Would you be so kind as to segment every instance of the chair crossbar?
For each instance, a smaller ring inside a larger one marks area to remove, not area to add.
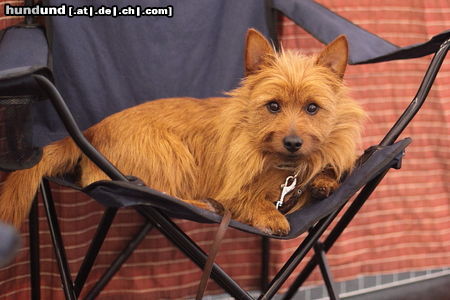
[[[40,252],[39,248],[40,244],[39,237],[39,221],[38,198],[36,194],[30,211],[29,220],[29,236],[30,258],[30,267],[31,285],[31,289],[32,293],[31,298],[33,300],[40,300]]]
[[[326,288],[328,293],[331,300],[339,300],[339,296],[338,296],[332,274],[329,267],[328,261],[326,257],[326,254],[323,248],[323,244],[319,242],[316,242],[314,249],[315,254],[318,260],[320,270],[325,283]]]
[[[134,251],[140,244],[146,236],[154,227],[151,222],[146,222],[138,231],[133,238],[116,258],[111,264],[109,268],[107,269],[96,283],[92,289],[86,294],[85,300],[95,299],[112,278],[119,270],[123,264],[131,255]]]
[[[260,287],[261,291],[264,291],[268,289],[269,283],[269,270],[270,252],[270,239],[267,237],[262,237],[261,244],[261,266],[260,283]]]
[[[67,300],[73,300],[77,299],[73,286],[71,275],[66,256],[63,240],[61,235],[61,231],[58,224],[55,206],[52,197],[50,187],[48,182],[45,178],[41,183],[40,187],[44,205],[47,217],[49,229],[55,251],[56,259],[58,266],[62,283],[65,296]]]
[[[203,268],[207,259],[207,254],[188,236],[174,223],[157,210],[146,206],[137,207],[137,211],[144,216],[155,225],[158,230],[190,259],[200,268]],[[253,299],[253,297],[246,291],[239,286],[218,264],[214,263],[211,273],[211,278],[227,292],[237,299]]]
[[[174,223],[168,218],[153,208],[145,207],[137,207],[136,210],[147,219],[151,227],[155,226],[167,238],[188,257],[202,269],[207,260],[207,254],[193,241]],[[41,192],[42,194],[50,231],[62,282],[64,292],[66,299],[77,299],[82,290],[80,290],[76,293],[74,284],[71,279],[69,266],[68,266],[61,234],[53,201],[51,195],[51,191],[47,179],[44,179],[41,185]],[[243,289],[224,271],[215,263],[210,276],[226,291],[238,299],[254,299]],[[104,224],[99,224],[99,228],[85,257],[90,257],[83,272],[78,277],[79,282],[85,282],[96,257],[101,246],[100,241],[104,239],[114,218],[103,218],[108,220]],[[118,270],[125,260],[123,256],[117,263],[114,269]],[[95,290],[88,293],[93,295],[101,291]],[[104,280],[110,280],[107,274]],[[97,244],[100,246],[92,246],[92,244]],[[107,282],[101,284],[106,285]],[[96,253],[89,253],[91,251]]]
[[[92,268],[96,258],[105,239],[111,225],[115,217],[117,212],[117,208],[107,208],[104,212],[92,241],[89,247],[85,257],[81,265],[76,278],[74,282],[74,289],[77,296],[79,296],[83,288],[87,278]]]
[[[332,247],[334,243],[342,233],[365,202],[370,196],[389,170],[387,169],[367,184],[365,186],[360,192],[353,202],[347,209],[326,238],[323,243],[323,251],[326,253]],[[292,299],[292,298],[300,287],[309,276],[317,265],[318,263],[318,259],[316,253],[313,256],[294,281],[289,288],[282,300]]]

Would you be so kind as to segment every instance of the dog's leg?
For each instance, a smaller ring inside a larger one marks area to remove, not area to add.
[[[312,198],[316,200],[321,200],[326,198],[339,186],[339,182],[337,178],[333,169],[329,168],[326,168],[314,177],[310,184],[309,189]]]
[[[285,216],[276,209],[274,203],[270,201],[261,199],[261,200],[252,199],[244,202],[243,198],[238,201],[226,201],[225,206],[227,208],[233,213],[233,219],[243,223],[245,223],[257,228],[262,231],[269,234],[285,235],[289,232],[290,226]]]
[[[254,208],[252,218],[249,223],[253,226],[257,228],[266,233],[280,235],[284,235],[288,234],[290,229],[290,225],[285,216],[277,210],[272,202],[268,201],[260,201]]]

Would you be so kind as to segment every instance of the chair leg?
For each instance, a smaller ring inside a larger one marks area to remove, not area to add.
[[[268,287],[269,283],[269,275],[270,253],[270,239],[266,237],[262,237],[262,243],[261,248],[262,246],[261,265],[261,272],[260,285],[261,291],[266,291]]]
[[[48,222],[48,224],[55,252],[56,257],[62,282],[65,298],[70,300],[74,300],[77,298],[74,290],[69,267],[67,261],[66,255],[60,230],[58,222],[55,208],[54,203],[52,199],[51,192],[48,180],[43,179],[41,183],[41,191]]]
[[[341,210],[339,209],[322,219],[311,229],[309,233],[303,241],[295,251],[284,265],[271,282],[267,291],[266,291],[257,299],[264,300],[272,299],[275,295],[282,285],[288,278],[303,259],[311,248],[313,247],[323,233],[339,212]]]
[[[40,300],[40,256],[39,225],[38,200],[37,194],[36,195],[31,208],[29,216],[29,239],[30,261],[31,289],[31,300]]]
[[[336,287],[330,270],[329,269],[328,261],[327,260],[326,255],[323,248],[323,244],[319,242],[318,241],[314,247],[315,254],[317,255],[317,256],[319,263],[320,270],[326,286],[330,299],[331,300],[339,300],[339,297],[336,291]]]
[[[339,220],[328,236],[326,238],[323,243],[323,249],[325,253],[332,247],[334,243],[348,225],[359,210],[385,176],[389,169],[383,172],[368,183],[366,185],[361,191],[350,206]],[[282,299],[285,300],[292,299],[299,288],[306,280],[318,264],[318,260],[316,255],[313,256],[294,281]]]
[[[93,238],[86,255],[81,265],[74,282],[74,286],[75,294],[79,296],[83,288],[85,283],[94,263],[96,258],[105,239],[111,225],[117,213],[117,208],[107,208],[104,212]]]
[[[95,299],[98,295],[109,282],[111,279],[117,272],[123,264],[129,257],[139,245],[148,233],[154,226],[150,222],[146,222],[126,247],[113,262],[94,286],[88,293],[84,299],[86,300]]]
[[[175,224],[168,218],[159,212],[158,210],[147,207],[137,207],[137,211],[145,217],[167,238],[200,268],[203,268],[207,260],[207,256],[203,250],[194,242]],[[216,264],[214,264],[211,274],[211,278],[228,293],[235,298],[241,300],[250,299],[254,299],[248,292],[243,289],[227,274]]]

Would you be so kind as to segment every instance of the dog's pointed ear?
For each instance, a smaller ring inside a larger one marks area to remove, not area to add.
[[[333,42],[329,43],[325,48],[319,55],[316,62],[318,64],[329,68],[336,73],[339,77],[343,77],[347,66],[348,60],[349,48],[347,38],[343,35],[338,36]]]
[[[267,39],[258,31],[252,28],[247,31],[245,50],[245,75],[247,76],[259,70],[267,57],[276,54],[273,48]]]

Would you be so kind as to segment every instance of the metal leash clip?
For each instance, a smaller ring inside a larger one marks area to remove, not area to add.
[[[282,188],[280,198],[276,203],[276,208],[279,209],[283,204],[285,196],[294,190],[296,186],[297,180],[297,176],[288,176],[285,181],[285,183],[281,186]]]

